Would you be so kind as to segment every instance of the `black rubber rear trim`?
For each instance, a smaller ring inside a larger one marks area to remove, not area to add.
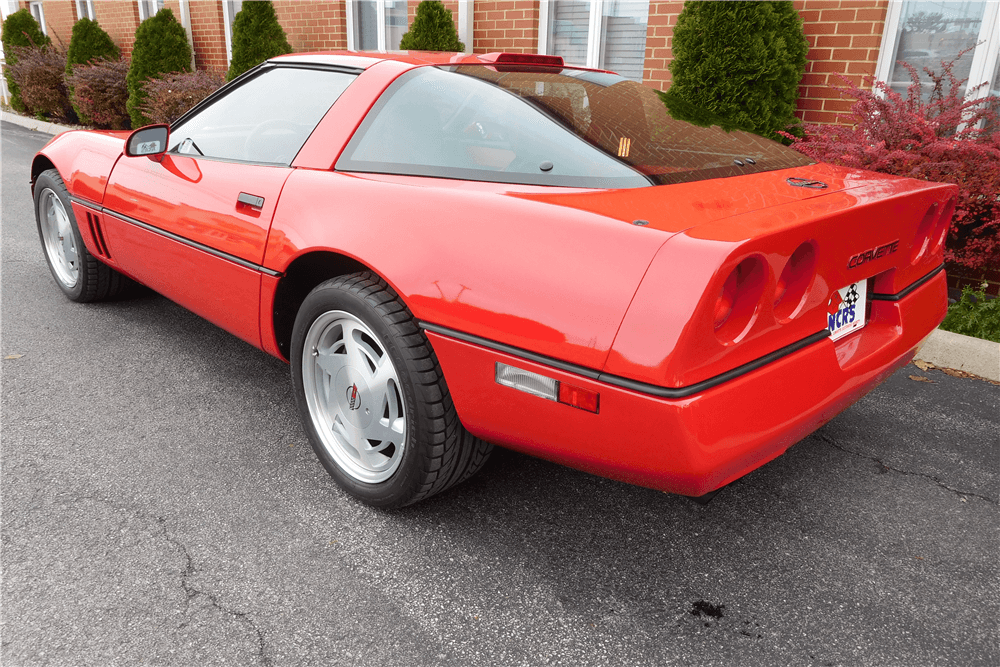
[[[683,398],[706,390],[745,374],[829,337],[830,331],[826,329],[724,373],[694,384],[677,388],[663,387],[633,380],[570,363],[470,334],[426,322],[418,322],[422,329],[498,351],[614,386],[662,398]]]
[[[944,264],[942,264],[898,293],[890,294],[872,293],[869,299],[894,302],[899,301],[929,281],[945,269]]]

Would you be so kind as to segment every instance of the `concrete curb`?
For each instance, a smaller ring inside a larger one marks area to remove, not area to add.
[[[916,355],[916,359],[928,362],[940,367],[960,370],[995,381],[1000,381],[1000,344],[937,329],[926,339]],[[32,130],[54,135],[73,130],[88,128],[67,126],[26,117],[5,110],[0,113],[0,120],[13,123]]]
[[[84,127],[76,127],[63,125],[46,121],[42,121],[17,114],[3,109],[0,113],[0,120],[18,125],[25,128],[55,136],[65,132],[80,129],[89,129]]]
[[[915,359],[931,363],[938,367],[960,370],[995,381],[1000,381],[1000,344],[947,331],[937,328],[924,342],[916,355]]]

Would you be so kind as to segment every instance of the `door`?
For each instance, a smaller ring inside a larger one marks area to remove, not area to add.
[[[171,128],[169,152],[160,159],[145,157],[120,157],[111,175],[104,198],[103,225],[109,254],[117,267],[155,290],[254,345],[259,345],[259,301],[261,273],[271,273],[261,266],[268,233],[281,190],[292,169],[288,166],[319,121],[355,77],[352,73],[292,66],[267,65],[255,75],[233,83],[209,104]]]

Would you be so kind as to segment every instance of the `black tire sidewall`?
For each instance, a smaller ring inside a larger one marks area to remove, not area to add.
[[[87,264],[90,257],[79,230],[68,192],[61,178],[57,180],[51,177],[48,172],[43,172],[36,180],[34,188],[34,202],[36,225],[44,256],[54,280],[63,293],[70,299],[74,301],[80,301],[84,295],[87,281],[89,277]],[[59,198],[67,214],[77,250],[78,274],[76,284],[71,288],[67,287],[59,278],[45,245],[45,241],[42,229],[42,193],[47,189],[53,191]]]
[[[423,401],[412,379],[414,371],[407,355],[402,352],[397,342],[399,335],[394,329],[363,296],[352,289],[327,282],[312,291],[303,302],[294,323],[290,359],[295,399],[303,424],[314,450],[324,467],[344,490],[365,503],[379,507],[397,507],[407,504],[421,486],[423,479],[424,452],[419,451],[424,427]],[[407,431],[403,455],[396,472],[386,481],[373,484],[360,481],[343,471],[326,450],[313,424],[304,393],[302,352],[306,335],[315,319],[330,311],[344,311],[358,318],[375,333],[395,366],[404,401]]]

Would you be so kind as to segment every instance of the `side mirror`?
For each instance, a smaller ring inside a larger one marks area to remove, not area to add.
[[[129,157],[146,156],[158,161],[167,150],[169,134],[169,126],[164,124],[147,126],[134,131],[128,137],[125,147],[125,155]]]

